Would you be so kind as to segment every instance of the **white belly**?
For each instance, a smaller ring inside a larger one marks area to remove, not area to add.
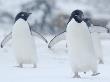
[[[31,33],[27,22],[21,19],[19,19],[15,24],[12,31],[12,46],[16,56],[17,61],[19,62],[17,63],[26,63],[30,64],[31,63],[35,63],[36,61],[36,50],[35,43],[32,36],[31,37]]]
[[[67,33],[66,37],[67,39],[68,49],[70,57],[71,67],[72,65],[72,70],[75,72],[83,72],[88,71],[94,69],[92,70],[96,69],[97,65],[97,60],[94,50],[92,39],[90,34],[87,28],[86,24],[82,23],[80,24],[76,23],[75,24],[72,20],[67,27]]]

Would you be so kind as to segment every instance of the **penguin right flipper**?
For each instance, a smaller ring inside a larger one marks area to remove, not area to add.
[[[57,35],[49,42],[48,47],[49,48],[53,47],[55,44],[61,41],[66,39],[66,31],[63,32]]]
[[[41,39],[47,43],[49,42],[39,33],[32,30],[31,32],[33,36],[36,36]]]
[[[12,32],[10,32],[2,41],[0,46],[1,46],[2,49],[6,43],[12,38]]]

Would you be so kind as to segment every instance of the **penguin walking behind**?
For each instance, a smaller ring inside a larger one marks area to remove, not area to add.
[[[36,68],[37,66],[37,62],[36,47],[35,42],[32,36],[32,35],[37,36],[42,39],[47,43],[47,40],[41,35],[40,34],[40,33],[35,32],[32,30],[31,29],[28,22],[27,21],[27,20],[31,13],[23,12],[21,12],[17,14],[15,18],[15,23],[13,27],[12,32],[11,32],[5,37],[1,43],[1,47],[3,48],[6,43],[11,39],[12,39],[12,46],[17,62],[22,69],[24,63],[25,64],[33,64],[33,67]]]
[[[68,47],[68,51],[70,59],[71,67],[72,67],[72,71],[75,73],[74,78],[80,78],[80,75],[77,73],[82,72],[92,71],[93,72],[92,76],[98,75],[99,73],[97,71],[97,57],[95,53],[94,47],[91,35],[85,22],[84,21],[84,16],[82,11],[80,10],[77,10],[73,11],[67,24],[67,27],[66,32],[67,30],[66,37]]]
[[[101,44],[100,35],[99,34],[101,33],[96,32],[93,30],[89,31],[91,32],[91,34],[94,46],[95,52],[97,56],[97,60],[99,64],[104,64],[103,53],[102,52],[102,48]],[[93,28],[97,27],[98,29],[98,26],[95,26],[91,25],[91,28]]]

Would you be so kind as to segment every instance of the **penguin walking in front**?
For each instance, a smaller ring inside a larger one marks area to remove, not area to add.
[[[68,51],[70,59],[71,67],[72,67],[72,71],[75,73],[74,78],[80,78],[79,72],[84,72],[91,71],[93,72],[92,76],[98,75],[99,73],[97,71],[97,57],[95,53],[94,47],[91,35],[85,22],[84,21],[84,16],[82,11],[80,10],[77,10],[73,11],[67,24],[67,27],[66,32],[67,30],[66,37],[68,47]]]
[[[1,43],[1,47],[3,47],[7,41],[8,42],[11,38],[12,40],[12,46],[17,62],[22,69],[24,63],[25,64],[33,64],[33,67],[36,68],[37,66],[37,60],[36,49],[36,45],[33,37],[31,36],[34,35],[35,35],[41,38],[46,42],[48,41],[42,36],[40,34],[33,31],[31,29],[28,22],[27,21],[27,20],[31,13],[23,12],[21,12],[17,14],[15,19],[15,23],[14,25],[11,33],[9,33]]]

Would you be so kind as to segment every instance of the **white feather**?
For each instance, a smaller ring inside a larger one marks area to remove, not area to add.
[[[74,20],[73,18],[72,21],[71,20],[67,27],[67,32],[66,36],[68,48],[70,59],[71,64],[73,72],[85,72],[91,70],[93,72],[97,72],[97,58],[95,54],[95,51],[93,45],[92,39],[87,27],[85,23],[84,22],[80,23],[76,23]]]
[[[96,32],[92,32],[94,33],[91,33],[94,45],[95,52],[97,56],[98,61],[99,63],[103,63],[103,61],[102,48],[100,38],[98,33]]]
[[[28,23],[22,19],[20,19],[17,21],[16,22],[13,27],[12,34],[12,46],[15,53],[15,57],[16,57],[18,63],[29,64],[33,64],[34,63],[35,65],[36,61],[36,48],[34,40],[32,36],[31,35],[30,29]]]

